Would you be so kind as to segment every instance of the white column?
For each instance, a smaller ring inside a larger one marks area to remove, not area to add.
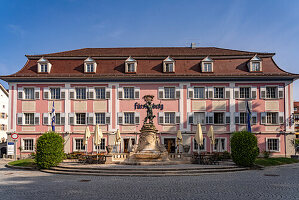
[[[71,101],[69,97],[69,89],[71,88],[69,83],[67,84],[65,84],[65,101],[64,99],[65,103],[65,132],[70,132],[69,118],[69,114],[71,111]]]
[[[235,86],[235,83],[231,83],[229,84],[230,90],[230,95],[229,104],[230,108],[229,106],[230,116],[230,132],[232,132],[236,131],[236,124],[235,126],[234,121],[235,105],[234,92],[233,90]]]

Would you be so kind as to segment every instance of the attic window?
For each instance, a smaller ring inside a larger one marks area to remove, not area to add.
[[[87,73],[95,73],[96,71],[97,64],[96,64],[95,60],[90,57],[88,57],[84,62],[84,72]]]
[[[130,56],[125,62],[125,72],[128,73],[136,73],[137,71],[137,61]]]
[[[214,62],[211,58],[207,56],[207,57],[202,60],[201,65],[201,71],[204,72],[213,72],[213,62]]]
[[[175,72],[175,62],[172,58],[168,56],[163,62],[163,72],[169,73],[171,72]]]
[[[38,73],[50,73],[51,67],[52,66],[50,62],[46,59],[43,57],[41,58],[37,61],[38,65]]]
[[[262,70],[262,60],[256,55],[249,61],[248,66],[248,68],[250,72],[261,72]]]

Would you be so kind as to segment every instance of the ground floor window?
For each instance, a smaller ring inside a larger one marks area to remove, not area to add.
[[[267,141],[267,151],[279,151],[279,139],[275,138],[268,138]]]
[[[75,150],[78,151],[85,150],[85,146],[83,142],[83,139],[75,139]]]
[[[96,149],[105,151],[106,143],[106,142],[105,138],[101,138],[101,142],[99,146],[96,146],[95,144],[95,151]]]
[[[201,148],[199,150],[202,151],[206,151],[206,138],[203,138],[203,145],[199,147]],[[193,145],[194,143],[193,147],[194,151],[198,151],[198,145],[199,146],[194,137],[193,139]]]
[[[34,149],[34,140],[32,139],[23,139],[23,141],[24,145],[23,150],[28,151],[33,151]]]
[[[214,146],[213,151],[220,152],[222,152],[227,150],[226,145],[226,139],[224,138],[217,138],[216,137]]]

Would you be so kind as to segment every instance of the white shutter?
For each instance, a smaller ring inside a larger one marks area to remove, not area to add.
[[[234,97],[235,99],[239,99],[240,94],[239,89],[239,87],[235,87],[234,90]]]
[[[230,112],[226,112],[225,115],[225,122],[226,124],[230,124],[231,119],[230,118]]]
[[[118,99],[123,99],[123,88],[118,88]]]
[[[176,112],[175,114],[176,116],[175,120],[176,124],[180,124],[180,112]]]
[[[69,89],[69,99],[75,99],[76,98],[76,94],[75,89]]]
[[[158,97],[159,99],[163,99],[164,97],[164,88],[163,87],[159,87],[158,90]]]
[[[208,87],[208,97],[209,99],[213,99],[214,97],[214,88],[212,87]]]
[[[65,113],[60,113],[60,125],[65,125]]]
[[[265,86],[261,86],[260,89],[260,97],[261,99],[265,99],[266,97],[266,87]]]
[[[49,113],[43,113],[43,125],[49,125],[49,124],[50,118],[49,120],[50,116]]]
[[[192,87],[188,88],[188,97],[189,99],[193,99],[194,97],[194,89],[195,88]]]
[[[135,114],[135,124],[140,124],[140,113],[139,112],[135,112],[134,116]]]
[[[194,124],[194,113],[193,112],[189,112],[187,113],[188,119],[188,124]]]
[[[252,99],[256,99],[257,97],[257,87],[251,87],[251,97]]]
[[[158,115],[159,120],[158,118],[159,125],[160,124],[164,124],[164,112],[159,112]]]
[[[35,94],[34,98],[36,99],[40,99],[40,88],[38,87],[39,88],[34,88]]]
[[[34,123],[35,125],[39,125],[40,123],[40,113],[35,113],[34,116]]]
[[[175,89],[175,96],[176,94],[175,98],[177,99],[180,99],[181,94],[180,93],[180,89],[178,88]]]
[[[95,119],[94,114],[95,113],[87,113],[87,117],[88,115],[87,120],[87,124],[92,125],[96,124],[93,122],[95,122],[94,117]]]
[[[266,124],[267,123],[266,119],[267,113],[265,112],[261,112],[261,124]]]
[[[284,124],[284,112],[279,112],[279,124]]]
[[[75,117],[75,113],[69,113],[69,123],[70,125],[74,125],[76,124],[75,121],[76,123],[75,119],[76,121]]]
[[[50,92],[49,88],[44,88],[43,91],[43,98],[46,99],[50,99]]]
[[[106,91],[106,96],[105,94],[106,99],[110,99],[111,97],[111,88],[107,88],[105,89]]]
[[[257,112],[251,112],[251,117],[252,121],[251,119],[252,123],[253,124],[257,124]]]
[[[225,98],[228,99],[230,98],[230,88],[229,87],[225,87]]]
[[[117,117],[118,115],[118,124],[123,124],[124,119],[123,114],[122,112],[118,112]]]
[[[240,113],[239,112],[235,112],[234,116],[235,114],[235,124],[239,124],[240,122]]]
[[[135,87],[134,90],[134,98],[136,99],[140,99],[140,88],[139,87]]]
[[[60,96],[61,99],[65,99],[66,93],[66,89],[61,89]]]
[[[89,88],[88,91],[88,97],[87,95],[88,99],[95,99],[95,89],[93,88]]]
[[[280,86],[278,88],[278,98],[284,98],[284,87]]]
[[[111,122],[111,114],[109,113],[105,113],[105,122],[106,124],[110,124]]]
[[[210,112],[209,115],[209,122],[210,124],[214,124],[214,112]]]
[[[17,113],[17,124],[19,125],[23,125],[24,123],[24,114],[22,113]]]
[[[24,93],[23,88],[18,88],[18,99],[24,99],[25,97],[24,98]]]

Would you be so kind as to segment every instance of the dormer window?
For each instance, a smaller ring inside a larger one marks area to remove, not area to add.
[[[137,61],[130,56],[125,62],[125,72],[128,73],[136,73],[137,69]]]
[[[174,72],[175,72],[175,62],[172,58],[168,56],[163,62],[163,72],[169,73]]]
[[[38,65],[38,73],[50,73],[51,67],[52,66],[50,62],[46,59],[43,57],[37,61]]]
[[[96,64],[95,60],[90,57],[88,57],[84,62],[84,72],[87,73],[94,73],[96,72],[96,68],[97,64]]]
[[[214,62],[211,58],[207,56],[207,57],[202,60],[201,65],[201,71],[204,72],[213,72],[213,62]]]
[[[250,61],[248,64],[248,68],[250,72],[261,72],[262,70],[262,61],[256,54]]]

